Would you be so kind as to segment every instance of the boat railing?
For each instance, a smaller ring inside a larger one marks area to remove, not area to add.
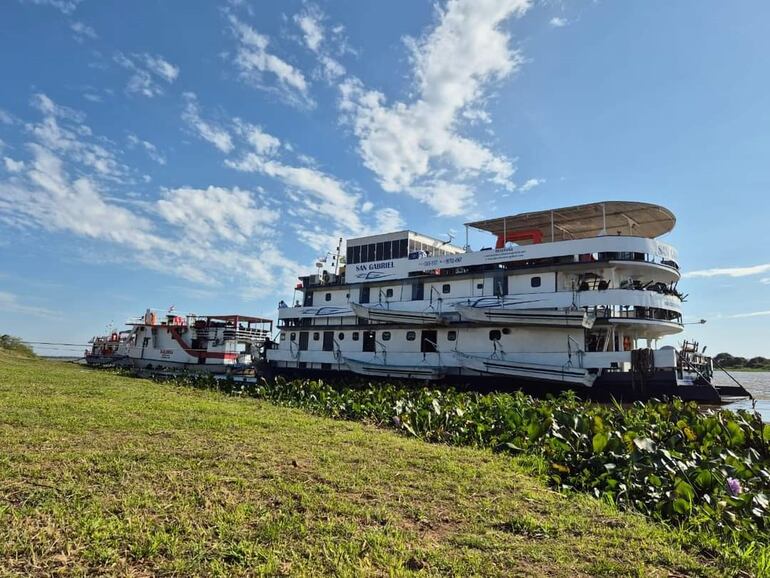
[[[375,345],[374,356],[375,358],[378,357],[377,352],[376,345],[380,345],[382,349],[381,353],[382,353],[383,364],[387,366],[387,347],[384,343],[379,340],[378,341],[375,337],[374,341]]]
[[[265,329],[248,329],[240,328],[238,329],[225,329],[223,336],[225,340],[235,340],[239,342],[247,342],[247,343],[263,341],[270,336],[270,332]]]

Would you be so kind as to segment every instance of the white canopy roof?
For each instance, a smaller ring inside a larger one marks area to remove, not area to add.
[[[661,206],[648,203],[624,201],[606,201],[601,202],[527,213],[468,223],[465,225],[498,235],[539,231],[544,241],[576,239],[618,234],[641,237],[654,238],[673,230],[676,220],[672,212]],[[529,244],[530,240],[515,241],[520,244]]]

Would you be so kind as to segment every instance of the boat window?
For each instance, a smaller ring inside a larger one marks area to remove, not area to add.
[[[290,339],[291,341],[295,341],[296,339],[296,333],[291,333],[290,335]]]
[[[541,285],[541,278],[540,276],[536,276],[531,278],[531,287],[535,288],[536,287],[540,287]]]
[[[388,331],[384,331],[382,334],[382,340],[385,341],[389,341],[391,338],[391,333]]]
[[[353,255],[352,262],[353,264],[360,263],[361,261],[361,247],[359,246],[355,246],[354,248],[353,246],[353,250],[352,257]]]
[[[341,341],[344,340],[345,336],[345,334],[344,332],[340,332],[338,335],[338,339]]]
[[[406,333],[406,337],[407,341],[414,341],[416,338],[416,332],[414,331],[409,331]]]
[[[401,258],[406,257],[408,253],[408,239],[404,238],[406,239],[401,239],[399,242],[399,254]]]
[[[385,296],[388,298],[393,297],[393,290],[392,288],[388,288],[387,290],[386,288]]]
[[[489,339],[493,341],[500,340],[501,336],[501,331],[496,329],[489,331]]]
[[[318,341],[320,339],[320,335],[319,332],[314,332],[313,335],[313,339],[314,341]]]
[[[456,330],[449,330],[447,334],[447,340],[450,341],[456,341],[457,337],[457,333]]]
[[[511,331],[509,327],[508,329],[507,327],[502,329],[502,333],[505,335],[509,335]]]
[[[482,283],[478,283],[476,286],[477,289],[479,290],[483,290],[484,288],[484,284]]]
[[[450,293],[451,287],[451,285],[449,284],[443,284],[442,289],[442,293],[444,294],[446,294]]]
[[[358,341],[359,339],[359,332],[354,332],[353,331],[352,336],[353,341]]]
[[[348,245],[346,252],[346,263],[351,264],[353,263],[353,247],[349,246]]]
[[[392,258],[392,243],[387,241],[383,243],[383,259],[388,260]]]
[[[332,295],[331,293],[326,293],[325,296],[325,301],[331,301]]]
[[[281,341],[285,341],[286,337],[286,336],[285,332],[280,334],[280,339]]]
[[[364,286],[359,289],[359,303],[362,304],[369,303],[370,299],[370,286]]]
[[[376,252],[375,257],[377,261],[383,260],[384,258],[384,242],[378,242],[380,243],[376,243]]]
[[[377,260],[376,259],[376,243],[372,243],[368,245],[368,260],[369,262]]]

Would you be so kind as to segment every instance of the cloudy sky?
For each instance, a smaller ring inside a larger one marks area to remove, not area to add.
[[[83,343],[111,322],[118,324],[152,306],[201,313],[273,314],[279,298],[289,300],[296,276],[336,246],[336,239],[407,227],[438,236],[462,232],[466,220],[610,199],[663,203],[678,216],[678,227],[666,239],[680,249],[687,322],[708,319],[707,325],[687,325],[687,335],[708,343],[711,351],[770,356],[770,137],[769,3],[569,1],[550,0],[338,1],[123,2],[87,0],[5,0],[0,8],[0,331],[33,340]],[[472,244],[490,243],[478,234]]]

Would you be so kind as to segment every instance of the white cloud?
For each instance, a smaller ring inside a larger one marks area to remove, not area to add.
[[[73,36],[77,42],[83,42],[87,39],[94,39],[98,38],[98,36],[93,28],[80,21],[75,21],[70,24],[70,28],[73,32]]]
[[[519,187],[522,192],[526,192],[544,183],[545,179],[532,178],[527,180],[524,184]]]
[[[344,67],[337,59],[332,56],[329,44],[327,31],[324,23],[325,15],[317,5],[309,3],[304,6],[302,11],[294,16],[294,21],[302,32],[305,46],[316,55],[320,64],[320,73],[315,74],[330,82],[344,75],[346,71]],[[336,39],[341,35],[344,29],[339,26],[331,30],[331,36]],[[338,51],[344,51],[344,46],[338,48]],[[340,42],[335,39],[336,44]]]
[[[188,187],[166,190],[157,204],[159,214],[170,223],[184,228],[187,234],[203,239],[210,239],[214,236],[241,244],[255,236],[267,237],[274,232],[270,226],[280,218],[278,212],[258,205],[252,193],[236,188],[231,189],[210,186],[206,189],[197,189]]]
[[[17,295],[9,292],[0,291],[0,311],[47,318],[53,318],[61,316],[58,313],[46,308],[27,305],[22,303]]]
[[[227,153],[233,151],[233,144],[231,136],[227,130],[211,122],[202,119],[195,95],[191,93],[185,93],[186,104],[182,116],[183,120],[201,137],[205,140],[211,143],[222,152]]]
[[[67,156],[93,170],[102,178],[118,181],[126,176],[126,167],[119,163],[114,154],[101,144],[90,141],[91,131],[84,123],[84,115],[70,108],[58,105],[44,94],[35,94],[32,99],[32,105],[44,114],[41,123],[26,125],[26,129],[34,136],[37,141],[48,149]]]
[[[348,192],[340,181],[312,167],[295,166],[264,157],[256,153],[248,153],[238,160],[227,160],[226,165],[239,171],[260,173],[279,180],[285,185],[298,203],[298,207],[308,211],[308,215],[323,215],[344,226],[351,231],[362,231],[362,225],[357,213],[357,207],[359,196]]]
[[[237,132],[241,136],[255,149],[258,154],[270,156],[276,153],[281,145],[281,141],[278,138],[263,131],[261,127],[241,121],[240,119],[236,119],[235,123]]]
[[[259,88],[270,89],[271,85],[265,79],[265,75],[277,81],[278,85],[276,89],[292,103],[307,106],[312,106],[313,102],[308,93],[308,84],[302,72],[292,65],[274,54],[268,52],[269,38],[265,35],[258,33],[255,29],[239,20],[232,13],[229,17],[231,28],[238,41],[235,63],[241,72],[241,79]]]
[[[562,17],[552,17],[549,22],[550,26],[557,28],[563,27],[567,25],[568,23],[567,19],[566,19]]]
[[[745,267],[723,268],[716,268],[687,272],[682,276],[688,278],[706,278],[722,276],[734,277],[742,277],[760,274],[770,272],[770,263]]]
[[[211,142],[224,153],[233,155],[224,160],[225,165],[237,171],[260,174],[275,180],[284,186],[284,194],[288,201],[284,206],[292,220],[303,223],[298,229],[298,237],[314,248],[322,248],[319,244],[328,242],[332,237],[364,234],[367,230],[359,214],[372,211],[374,205],[369,201],[360,206],[361,194],[351,191],[347,184],[322,170],[313,159],[294,153],[290,144],[282,142],[261,127],[236,118],[229,123],[229,130],[223,126],[216,128],[220,133],[227,136],[227,146],[221,146],[221,139],[215,139],[199,129],[200,125],[209,126],[209,122],[202,117],[196,103],[194,114],[186,116],[185,120],[198,130],[201,137]],[[384,208],[379,211],[382,226],[394,226],[402,222],[396,209]],[[284,159],[288,151],[298,158],[292,161]],[[193,94],[187,96],[189,102],[197,103]],[[326,223],[322,228],[317,226],[320,219]]]
[[[60,11],[64,14],[70,14],[75,11],[82,0],[22,0],[22,2],[41,6],[50,6]]]
[[[11,114],[6,111],[2,109],[0,109],[0,123],[8,125],[10,125],[14,124],[14,118]]]
[[[4,164],[7,171],[11,173],[18,173],[24,169],[25,165],[23,161],[17,161],[11,158],[6,156],[3,160],[4,160]]]
[[[457,215],[464,210],[473,197],[470,181],[483,179],[509,190],[515,188],[511,178],[514,172],[513,163],[503,155],[494,153],[489,147],[461,134],[461,122],[471,110],[471,116],[484,117],[480,112],[491,83],[507,77],[517,70],[522,61],[521,53],[508,47],[509,35],[500,28],[509,17],[523,15],[530,7],[530,0],[450,0],[445,10],[440,10],[438,24],[421,39],[409,41],[417,94],[413,101],[387,104],[385,95],[377,91],[366,89],[360,80],[349,78],[341,84],[341,111],[359,140],[358,149],[365,165],[375,173],[384,191],[406,193],[429,205],[441,215]]]
[[[759,279],[762,284],[770,285],[770,277],[766,278]]]
[[[0,220],[12,226],[68,233],[79,237],[98,241],[100,250],[106,251],[111,247],[119,252],[122,260],[201,284],[217,285],[229,280],[232,286],[243,283],[268,290],[287,286],[300,269],[299,265],[281,254],[274,241],[271,227],[278,215],[249,193],[241,190],[212,187],[200,189],[185,187],[165,190],[157,202],[121,202],[121,196],[127,196],[134,191],[131,179],[115,179],[94,160],[92,151],[101,149],[81,113],[58,105],[44,95],[37,95],[33,102],[43,116],[41,122],[26,124],[26,132],[32,139],[24,145],[30,156],[21,170],[0,181]]]
[[[728,316],[730,318],[749,318],[766,316],[770,316],[770,310],[765,311],[758,311],[754,312],[737,314]]]
[[[375,230],[371,233],[387,233],[404,229],[405,223],[398,211],[392,208],[384,208],[376,212],[376,225]]]
[[[166,165],[166,157],[159,151],[155,145],[145,140],[139,138],[133,134],[129,134],[127,138],[129,143],[129,148],[134,148],[138,146],[145,150],[148,156],[154,161],[161,165]]]
[[[303,12],[294,16],[294,21],[302,30],[305,43],[309,49],[316,53],[319,50],[324,39],[324,28],[321,22],[322,18],[318,11],[317,7],[311,5],[306,7]]]
[[[159,80],[169,84],[175,81],[179,74],[179,68],[159,56],[147,54],[133,54],[129,57],[119,51],[114,58],[119,65],[132,72],[127,84],[126,90],[131,93],[138,94],[151,98],[163,94],[164,90]]]

